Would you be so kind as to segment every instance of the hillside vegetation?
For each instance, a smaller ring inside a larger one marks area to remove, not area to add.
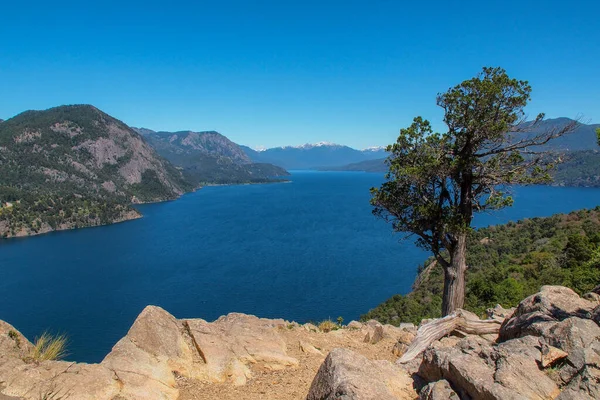
[[[181,169],[186,180],[196,187],[206,184],[231,184],[272,182],[274,178],[290,175],[285,169],[266,163],[253,163],[241,147],[224,136],[215,131],[199,132],[186,131],[176,132],[156,132],[143,128],[137,129],[156,150],[159,154]]]
[[[176,198],[191,188],[180,172],[157,154],[139,135],[126,125],[92,106],[77,105],[58,107],[43,111],[27,111],[1,123],[0,128],[0,237],[18,236],[69,228],[98,225],[139,217],[139,213],[130,207],[130,203],[167,200]]]
[[[514,223],[473,230],[469,236],[467,248],[467,269],[466,309],[481,314],[488,308],[500,304],[505,307],[516,306],[521,299],[538,291],[540,286],[548,284],[568,286],[580,294],[587,292],[600,283],[600,206],[592,210],[585,210],[543,218],[527,219]],[[406,295],[396,295],[362,316],[362,320],[375,319],[383,323],[419,322],[424,318],[441,317],[443,270],[429,259],[419,270],[419,274],[413,286],[413,291]]]

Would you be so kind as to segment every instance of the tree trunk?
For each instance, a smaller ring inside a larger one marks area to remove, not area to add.
[[[442,308],[442,316],[446,316],[451,314],[464,306],[465,287],[466,257],[466,243],[467,233],[458,233],[457,243],[451,252],[451,262],[445,269],[444,290]]]
[[[488,320],[480,320],[471,313],[466,312],[462,310],[457,310],[456,312],[443,318],[432,321],[422,326],[418,329],[417,336],[410,345],[406,352],[397,362],[400,363],[405,363],[410,361],[420,354],[432,343],[451,333],[456,330],[469,334],[481,335],[486,334],[497,334],[503,322],[494,319]]]

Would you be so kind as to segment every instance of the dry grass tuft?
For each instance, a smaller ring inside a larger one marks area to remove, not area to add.
[[[322,321],[318,324],[318,328],[323,332],[328,332],[339,329],[339,325],[334,322],[330,319]]]
[[[67,355],[66,349],[67,341],[67,337],[64,335],[52,335],[45,331],[41,336],[37,338],[30,353],[31,360],[38,362],[49,360],[59,360],[63,358]]]

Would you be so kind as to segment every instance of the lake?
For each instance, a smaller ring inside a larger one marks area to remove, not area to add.
[[[295,171],[290,183],[206,187],[176,201],[138,206],[145,218],[109,226],[53,233],[31,238],[0,240],[0,318],[12,324],[31,340],[46,330],[56,333],[66,333],[70,339],[68,359],[98,363],[127,331],[138,314],[148,304],[161,306],[178,318],[193,317],[211,320],[229,312],[242,312],[270,318],[281,318],[303,322],[342,317],[348,323],[394,294],[409,292],[417,267],[428,256],[409,241],[400,241],[402,236],[392,233],[391,226],[371,215],[369,188],[383,182],[383,175],[358,172],[321,172]],[[516,188],[515,206],[490,215],[477,215],[476,224],[480,226],[592,207],[600,204],[600,189],[534,186]]]

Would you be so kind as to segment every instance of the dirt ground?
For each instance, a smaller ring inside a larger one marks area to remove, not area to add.
[[[326,333],[309,331],[300,325],[292,328],[283,328],[278,330],[287,345],[287,355],[299,360],[299,366],[278,371],[270,371],[262,370],[256,366],[252,367],[252,377],[245,386],[236,386],[226,383],[222,384],[210,383],[188,380],[179,381],[180,393],[180,400],[256,400],[260,399],[279,400],[305,399],[313,379],[329,351],[338,347],[344,347],[359,353],[372,360],[387,360],[394,362],[397,358],[391,353],[396,341],[390,337],[384,337],[380,342],[373,344],[364,342],[365,333],[358,330],[342,329]],[[322,355],[301,351],[300,342],[308,343],[323,353]]]

